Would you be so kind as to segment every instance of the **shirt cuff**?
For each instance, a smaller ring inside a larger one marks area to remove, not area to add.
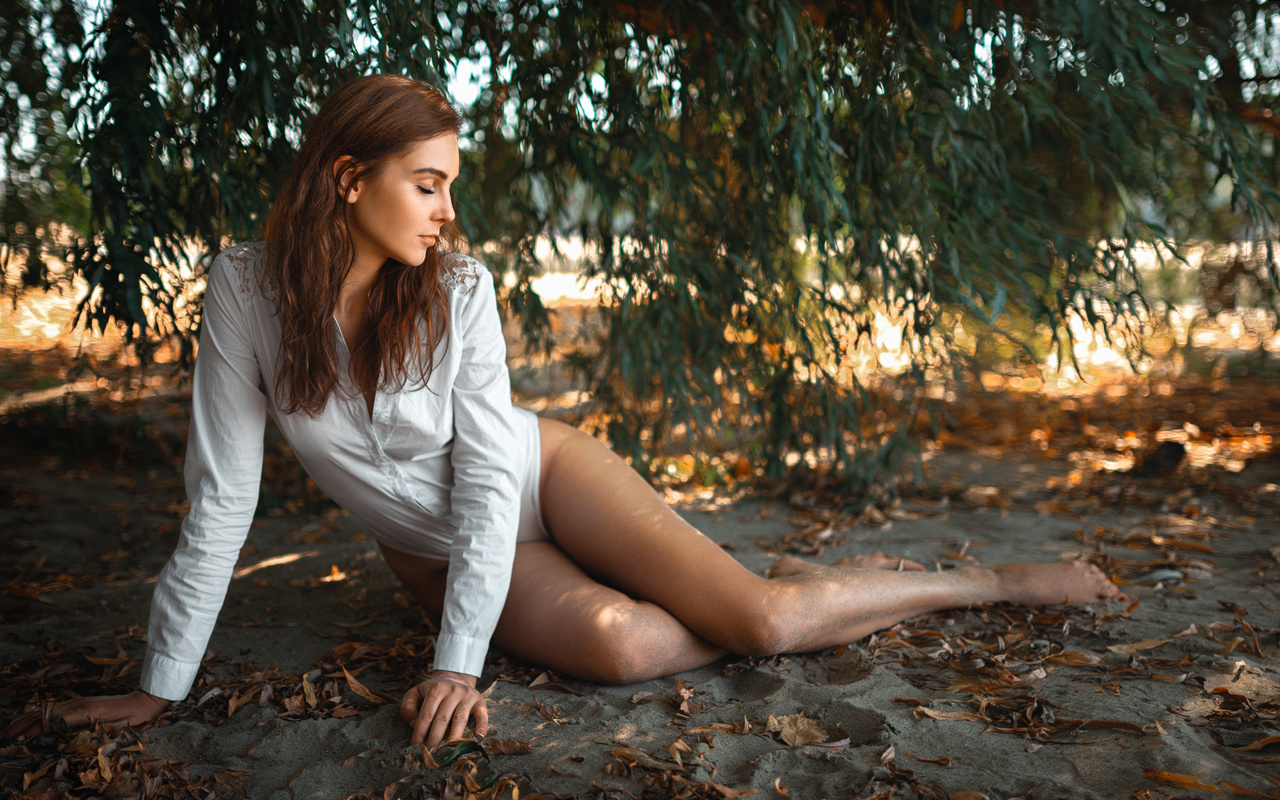
[[[442,634],[437,637],[436,652],[433,665],[434,669],[461,673],[479,677],[482,672],[489,644],[488,640],[452,634]]]
[[[148,648],[142,667],[141,688],[145,692],[170,701],[180,701],[186,698],[197,674],[200,664],[177,661]]]

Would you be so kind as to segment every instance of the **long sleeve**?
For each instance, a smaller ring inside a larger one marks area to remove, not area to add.
[[[455,482],[451,494],[453,522],[457,529],[450,551],[448,577],[441,627],[433,667],[478,676],[507,595],[515,549],[519,510],[515,464],[516,441],[505,347],[492,281],[487,271],[472,262],[479,281],[465,294],[454,329],[458,336],[449,346],[462,346],[461,363],[453,391],[454,439],[451,457]]]
[[[148,631],[148,646],[142,672],[142,690],[166,699],[181,700],[189,692],[226,593],[237,558],[251,524],[258,497],[263,455],[263,436],[267,401],[261,387],[261,371],[251,343],[241,297],[232,284],[232,268],[225,253],[211,267],[204,308],[204,319],[194,377],[192,411],[184,476],[191,509],[183,521],[178,546],[155,586]]]

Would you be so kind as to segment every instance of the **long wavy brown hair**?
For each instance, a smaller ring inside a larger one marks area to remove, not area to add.
[[[376,177],[388,160],[411,149],[416,143],[460,131],[462,120],[457,111],[430,85],[401,76],[375,74],[348,82],[327,99],[305,130],[302,145],[266,220],[267,268],[263,275],[264,288],[271,292],[283,327],[275,389],[281,410],[319,416],[339,382],[340,371],[332,325],[341,287],[354,261],[354,247],[346,221],[346,193],[359,179]],[[448,303],[439,279],[444,253],[432,245],[422,264],[407,265],[390,258],[383,266],[370,292],[365,323],[356,343],[351,343],[351,377],[361,393],[399,390],[409,381],[425,381],[433,368],[436,348],[447,335]],[[460,239],[455,226],[446,225],[440,240],[454,244]],[[340,156],[351,156],[335,174],[334,164]]]

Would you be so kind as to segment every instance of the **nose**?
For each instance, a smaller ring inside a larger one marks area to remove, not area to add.
[[[441,192],[441,201],[432,215],[434,219],[444,223],[450,222],[454,220],[456,216],[453,206],[451,192],[447,191]]]

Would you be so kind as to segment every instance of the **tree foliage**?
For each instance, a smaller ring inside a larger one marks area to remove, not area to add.
[[[48,287],[44,256],[67,244],[69,231],[85,233],[86,207],[84,195],[66,176],[77,152],[67,132],[71,116],[66,88],[78,82],[82,63],[74,57],[84,40],[80,14],[73,2],[33,3],[22,0],[0,1],[0,68],[4,69],[0,86],[0,264],[9,264],[16,256],[21,259],[20,284],[27,287]]]
[[[1278,282],[1271,247],[1276,221],[1277,5],[1269,2],[1197,3],[1173,0],[844,3],[794,0],[645,4],[625,2],[329,0],[115,0],[63,59],[84,80],[73,94],[78,175],[92,212],[72,251],[75,268],[90,281],[83,319],[100,328],[116,322],[133,335],[187,330],[181,293],[228,241],[252,237],[288,162],[303,122],[335,85],[369,71],[396,71],[441,83],[459,70],[479,72],[480,95],[464,109],[471,124],[460,189],[460,223],[493,268],[517,278],[506,299],[535,343],[548,317],[529,280],[540,270],[533,245],[541,234],[578,234],[589,247],[584,269],[607,286],[602,347],[580,362],[596,401],[610,412],[610,436],[616,447],[640,457],[677,426],[701,441],[752,449],[777,472],[792,453],[811,453],[863,488],[881,478],[907,440],[887,421],[849,355],[875,337],[877,313],[901,323],[912,358],[895,369],[916,383],[951,351],[959,322],[1002,330],[1012,314],[1046,328],[1063,348],[1073,315],[1115,332],[1143,303],[1134,255],[1138,244],[1208,235],[1264,243],[1270,280]],[[917,396],[909,379],[898,386],[898,401],[914,409]]]

